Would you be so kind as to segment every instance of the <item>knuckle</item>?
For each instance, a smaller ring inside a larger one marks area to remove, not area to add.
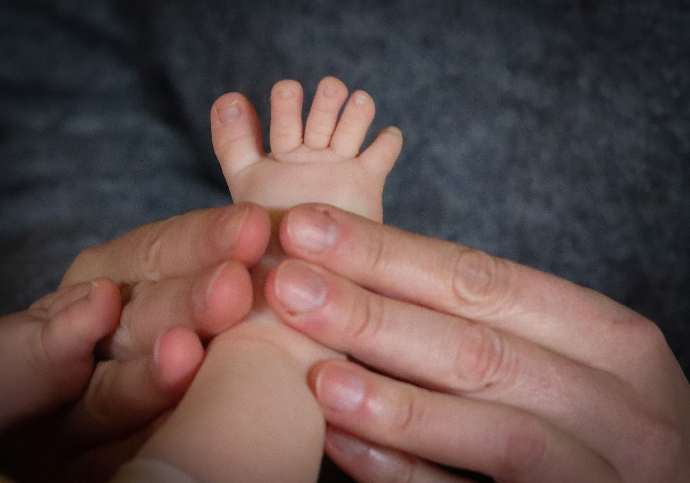
[[[505,438],[503,451],[499,456],[498,469],[501,480],[514,481],[523,481],[524,477],[535,474],[539,474],[539,470],[546,460],[548,444],[548,434],[545,429],[527,418],[523,418],[513,423],[513,427],[509,428]]]
[[[472,392],[488,389],[498,383],[503,382],[516,372],[516,359],[510,350],[506,338],[490,328],[480,324],[472,323],[464,330],[455,347],[451,370],[457,388],[464,392]]]
[[[428,412],[425,405],[418,398],[415,394],[411,392],[403,395],[400,403],[396,406],[398,409],[393,418],[392,424],[394,432],[404,438],[413,438],[417,436],[420,428],[428,427]]]
[[[387,273],[388,269],[387,264],[388,247],[385,236],[377,230],[371,237],[368,242],[368,246],[366,252],[366,257],[367,261],[365,265],[368,269],[370,273]]]
[[[452,271],[449,277],[450,283],[448,289],[451,306],[459,309],[464,312],[471,310],[479,315],[488,315],[502,311],[510,307],[513,287],[513,279],[511,265],[505,260],[491,256],[481,251],[458,247],[456,251],[454,263],[449,266]]]
[[[350,327],[352,340],[355,345],[360,347],[369,345],[376,340],[382,330],[384,322],[386,309],[385,299],[367,292],[360,295],[360,302],[354,305],[360,309],[352,311],[353,315],[349,325]]]

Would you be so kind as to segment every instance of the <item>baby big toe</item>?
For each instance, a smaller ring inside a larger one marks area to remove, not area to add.
[[[242,95],[238,93],[230,93],[222,96],[213,104],[211,111],[211,122],[213,146],[227,181],[232,175],[258,160],[263,153],[261,130],[258,117],[251,103]]]

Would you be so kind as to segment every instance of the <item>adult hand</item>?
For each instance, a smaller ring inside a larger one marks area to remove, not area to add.
[[[30,481],[105,481],[118,465],[132,456],[148,437],[166,411],[172,409],[185,392],[203,358],[203,342],[241,320],[251,307],[253,289],[247,268],[260,259],[267,245],[270,232],[270,221],[267,214],[258,207],[245,204],[194,212],[142,227],[110,243],[86,250],[77,257],[63,279],[61,286],[69,286],[106,276],[121,288],[124,302],[120,324],[113,338],[103,345],[93,378],[80,400],[64,412],[15,432],[26,442],[20,455],[30,472],[23,477]]]
[[[536,482],[682,482],[690,478],[690,386],[658,327],[636,313],[595,292],[541,272],[464,247],[386,227],[328,206],[304,205],[291,210],[283,219],[279,236],[287,253],[296,258],[281,263],[267,279],[266,292],[271,306],[288,325],[376,370],[371,371],[351,362],[331,360],[318,363],[310,370],[309,381],[331,427],[327,437],[327,453],[358,481],[465,481],[433,463],[484,473],[499,481]]]

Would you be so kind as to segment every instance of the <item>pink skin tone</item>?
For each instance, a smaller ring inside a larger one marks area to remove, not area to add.
[[[166,460],[203,481],[256,481],[309,482],[317,479],[324,446],[325,424],[322,412],[307,384],[307,371],[315,361],[342,356],[280,323],[265,301],[263,287],[269,272],[284,256],[275,232],[264,257],[253,269],[254,306],[244,321],[213,340],[204,363],[187,394],[171,417],[142,450],[140,455]],[[402,136],[397,128],[386,128],[364,152],[358,154],[375,112],[373,100],[364,91],[357,91],[349,98],[339,119],[340,110],[349,95],[342,81],[327,76],[319,85],[304,130],[301,116],[303,93],[299,83],[288,80],[277,83],[271,93],[270,155],[263,152],[259,121],[252,106],[245,97],[237,93],[226,94],[217,100],[211,111],[213,144],[235,202],[250,202],[264,206],[271,213],[275,229],[282,213],[294,205],[306,202],[328,203],[380,222],[382,218],[382,192],[385,179],[402,147]],[[293,295],[307,305],[315,295],[307,290]]]
[[[39,334],[50,333],[70,342],[84,358],[75,364],[32,358],[36,371],[7,372],[10,391],[0,394],[4,409],[19,409],[21,414],[3,413],[3,422],[29,420],[6,436],[13,449],[22,481],[108,481],[123,462],[132,459],[183,397],[204,357],[203,343],[243,319],[252,305],[252,283],[246,267],[256,264],[264,252],[270,236],[270,220],[265,210],[254,205],[240,204],[188,213],[141,227],[109,243],[81,251],[65,275],[57,293],[44,298],[27,311],[0,319],[0,357],[12,355],[13,361],[0,365],[0,376],[4,367],[22,366],[31,351],[17,350],[25,340],[34,348],[49,340]],[[53,412],[39,424],[31,424],[38,414],[58,406],[63,410]],[[99,284],[90,306],[84,299],[95,278]],[[35,385],[36,373],[55,384]],[[97,340],[102,360],[93,361],[92,353]],[[40,401],[27,408],[25,394]],[[75,286],[77,297],[66,297]],[[61,316],[67,306],[70,317]]]
[[[118,323],[120,307],[120,294],[118,288],[106,278],[95,281],[69,286],[43,297],[25,311],[0,318],[0,386],[2,390],[0,409],[0,430],[16,424],[28,418],[47,412],[75,399],[88,385],[94,369],[93,351],[98,341],[114,329]]]

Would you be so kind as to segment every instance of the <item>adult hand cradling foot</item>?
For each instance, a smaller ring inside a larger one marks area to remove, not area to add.
[[[107,481],[122,463],[132,458],[157,427],[161,417],[175,407],[188,387],[203,358],[202,341],[207,341],[243,318],[251,305],[252,289],[246,267],[259,259],[268,242],[271,224],[265,211],[249,204],[193,212],[142,227],[112,242],[83,251],[70,267],[58,291],[40,300],[27,312],[2,317],[0,328],[3,339],[18,355],[12,359],[13,376],[6,387],[38,387],[19,402],[14,412],[8,405],[23,395],[20,390],[12,400],[2,399],[5,406],[0,423],[27,419],[66,402],[74,402],[49,419],[16,428],[10,442],[22,481]],[[35,332],[38,347],[77,351],[81,366],[66,366],[75,357],[57,359],[52,350],[43,366],[32,362],[29,368],[43,372],[35,375],[49,387],[36,396],[40,388],[27,378],[14,384],[13,380],[23,378],[21,357],[31,359],[21,342]],[[103,355],[94,368],[92,350],[97,340],[113,330],[118,319],[120,323],[109,342],[97,351]],[[130,296],[124,300],[120,318],[119,294],[112,292],[113,281]],[[90,281],[102,277],[110,279],[101,279],[88,297]],[[81,357],[76,342],[88,348]]]
[[[458,481],[431,463],[474,470],[494,477],[497,481],[680,482],[690,477],[690,387],[658,327],[635,312],[595,292],[542,272],[457,245],[400,231],[324,205],[303,205],[287,213],[280,228],[281,243],[292,259],[279,264],[267,281],[267,299],[286,324],[384,374],[378,374],[349,361],[331,360],[315,364],[309,375],[309,383],[323,408],[330,427],[326,441],[327,453],[358,481]]]

